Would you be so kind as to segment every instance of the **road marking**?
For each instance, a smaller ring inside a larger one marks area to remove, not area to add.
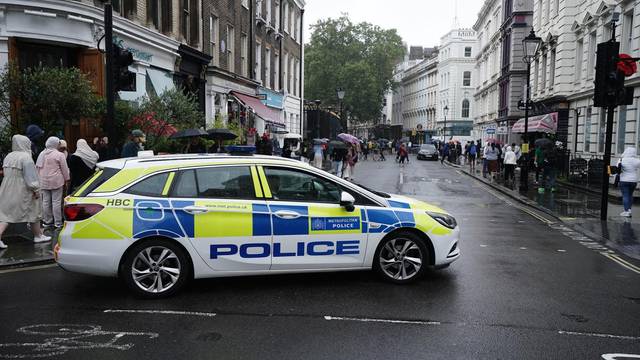
[[[638,274],[640,274],[640,268],[626,261],[619,256],[618,255],[604,252],[599,253],[627,269],[634,272]]]
[[[566,251],[567,250],[559,249],[558,248],[557,252],[565,253]]]
[[[441,323],[436,321],[429,321],[407,320],[380,319],[372,318],[364,318],[348,317],[344,317],[324,316],[324,319],[328,321],[344,321],[367,322],[387,323],[398,324],[402,324],[425,325],[441,325]]]
[[[29,267],[22,267],[4,270],[1,270],[0,273],[1,274],[17,272],[29,271],[43,269],[55,267],[59,266],[56,264],[48,264],[46,265],[35,266]]]
[[[640,355],[630,354],[614,353],[610,353],[612,354],[602,354],[602,358],[606,360],[617,360],[632,359],[640,359]]]
[[[593,337],[608,338],[627,340],[640,340],[640,337],[634,336],[615,335],[611,334],[593,333],[588,333],[568,331],[558,330],[558,334],[564,335],[585,336]]]
[[[484,248],[488,246],[489,245],[483,244],[482,244],[479,246]]]
[[[524,247],[520,247],[521,250],[525,250],[528,248]]]
[[[105,313],[129,313],[152,314],[175,315],[197,316],[206,317],[214,317],[217,315],[216,313],[200,312],[180,311],[162,310],[138,310],[116,309],[108,309],[103,311]]]

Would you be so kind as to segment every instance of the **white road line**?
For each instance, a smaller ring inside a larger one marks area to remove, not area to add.
[[[630,354],[617,353],[614,353],[610,354],[602,354],[602,359],[609,360],[614,360],[633,359],[640,359],[640,355]]]
[[[588,333],[568,331],[558,330],[558,334],[564,335],[585,336],[593,337],[608,338],[627,340],[640,340],[640,337],[634,336],[614,335],[610,334],[594,333]]]
[[[328,321],[344,321],[367,322],[383,323],[402,324],[425,325],[441,325],[441,323],[436,321],[427,321],[405,320],[382,319],[368,318],[341,317],[328,316],[324,316],[324,319]]]
[[[30,267],[26,267],[22,268],[23,267],[9,269],[0,271],[0,274],[28,271],[36,270],[50,268],[59,266],[56,264],[48,264],[46,265],[34,266]]]
[[[162,310],[137,310],[115,309],[108,309],[103,311],[105,313],[130,313],[151,314],[174,315],[196,316],[207,317],[214,317],[218,314],[214,313],[200,312],[180,311]]]

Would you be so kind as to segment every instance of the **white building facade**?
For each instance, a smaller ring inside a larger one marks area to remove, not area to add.
[[[640,57],[640,1],[613,1],[609,2],[589,0],[572,4],[562,1],[537,0],[534,9],[534,25],[536,34],[542,38],[544,43],[532,67],[532,97],[537,104],[538,114],[558,113],[558,139],[566,143],[568,149],[580,156],[586,157],[604,154],[605,143],[606,110],[593,106],[593,95],[597,44],[609,40],[612,33],[611,18],[614,11],[620,12],[620,20],[616,25],[616,40],[620,42],[620,52],[636,57]],[[640,142],[640,126],[638,109],[640,94],[640,76],[636,74],[626,79],[626,85],[634,88],[634,97],[632,105],[618,107],[615,112],[612,143],[612,154],[621,154],[627,146],[638,146]]]
[[[477,33],[476,49],[477,49],[475,70],[476,84],[474,96],[475,104],[472,112],[474,124],[472,134],[475,138],[482,139],[483,144],[488,138],[496,138],[499,133],[506,132],[506,127],[499,127],[498,121],[499,91],[499,79],[501,72],[502,41],[501,36],[502,0],[486,0],[479,13],[478,18],[473,28]]]
[[[438,79],[437,73],[438,69],[438,58],[436,52],[429,58],[423,60],[409,69],[405,70],[402,78],[403,98],[402,116],[403,124],[403,133],[414,136],[421,132],[435,129],[436,125],[437,113]]]
[[[437,70],[438,74],[439,91],[438,107],[437,111],[438,117],[437,121],[438,135],[443,134],[447,136],[458,135],[469,136],[473,128],[473,117],[475,86],[476,80],[474,74],[476,63],[477,44],[476,33],[473,29],[461,29],[452,30],[441,38]],[[445,106],[449,111],[444,111]]]

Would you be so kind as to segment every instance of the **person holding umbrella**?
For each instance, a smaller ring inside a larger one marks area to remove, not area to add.
[[[330,156],[333,163],[333,168],[336,176],[342,177],[343,171],[343,166],[347,152],[346,146],[343,142],[339,141],[332,141],[329,145],[332,149]]]

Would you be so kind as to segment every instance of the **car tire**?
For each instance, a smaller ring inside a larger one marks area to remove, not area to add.
[[[120,276],[124,281],[128,288],[138,296],[150,299],[162,298],[172,296],[182,288],[190,277],[191,268],[189,258],[183,248],[174,242],[163,239],[152,239],[135,244],[128,252],[122,263],[120,270]]]
[[[379,245],[373,260],[373,268],[384,280],[399,284],[406,284],[417,280],[423,275],[426,268],[429,264],[429,250],[422,238],[411,232],[401,231],[392,234],[384,238]]]

